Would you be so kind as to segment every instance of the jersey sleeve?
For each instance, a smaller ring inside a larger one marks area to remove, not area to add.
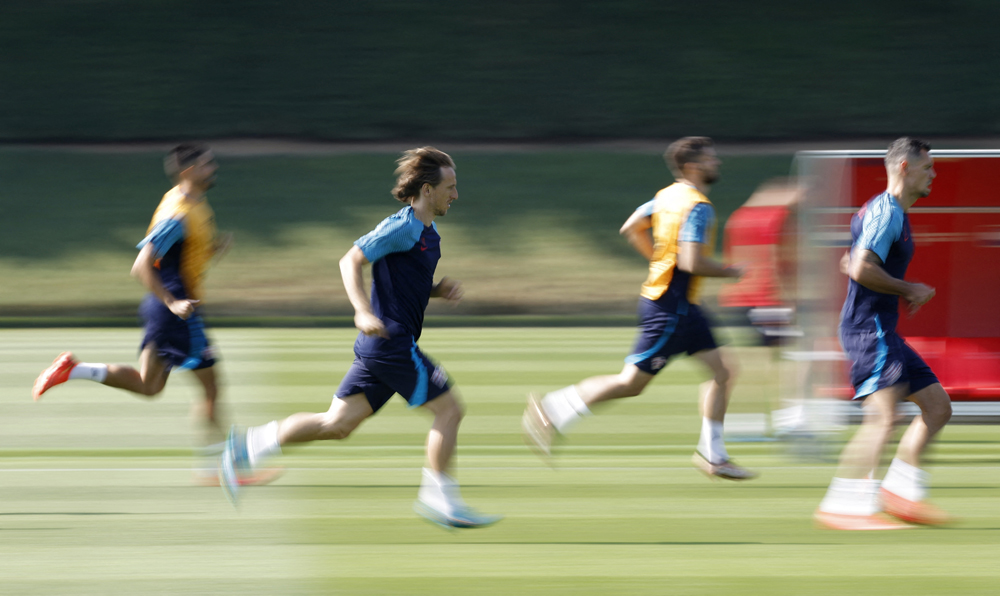
[[[157,259],[161,258],[169,251],[171,247],[184,238],[184,224],[182,219],[168,219],[159,220],[150,232],[135,248],[141,249],[147,244],[153,244],[154,256]]]
[[[373,263],[392,253],[409,251],[419,240],[424,225],[417,219],[396,214],[385,219],[372,231],[354,242],[362,251],[369,263]]]
[[[695,242],[704,244],[708,244],[708,234],[714,219],[714,211],[711,205],[707,203],[698,203],[691,210],[687,218],[681,228],[679,242]]]
[[[862,221],[862,231],[854,246],[876,253],[884,263],[887,258],[892,244],[900,238],[903,226],[902,212],[884,201],[873,202],[867,208]]]
[[[651,217],[654,211],[656,198],[654,198],[640,206],[635,211],[644,217]]]

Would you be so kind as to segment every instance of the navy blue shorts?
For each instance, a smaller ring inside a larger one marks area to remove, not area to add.
[[[336,397],[342,398],[360,393],[364,393],[373,411],[377,412],[395,393],[399,393],[408,403],[410,408],[419,406],[438,397],[450,389],[448,376],[444,369],[434,363],[414,343],[409,351],[390,352],[373,357],[363,357],[357,356],[337,389]]]
[[[205,334],[204,323],[198,311],[186,320],[182,319],[173,313],[155,296],[148,294],[141,303],[139,313],[144,325],[145,334],[140,347],[140,351],[152,342],[156,346],[157,356],[167,364],[168,370],[177,367],[197,370],[213,366],[216,362],[214,350]]]
[[[909,394],[915,393],[926,387],[939,382],[932,370],[912,348],[896,332],[884,332],[877,328],[872,330],[840,329],[841,344],[852,363],[851,372],[851,381],[856,391],[854,399],[860,399],[882,389],[895,385],[905,383],[909,384]]]
[[[655,375],[664,367],[672,356],[684,352],[691,355],[701,351],[714,349],[718,347],[710,329],[710,322],[697,305],[688,305],[686,314],[682,315],[664,310],[654,301],[641,297],[639,303],[639,323],[638,336],[632,349],[632,354],[625,359],[626,363],[635,365],[644,372]]]

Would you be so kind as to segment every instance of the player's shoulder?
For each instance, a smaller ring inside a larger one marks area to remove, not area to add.
[[[163,220],[167,219],[182,220],[187,216],[190,210],[190,204],[185,200],[185,196],[176,186],[164,194],[154,214],[154,220]]]
[[[869,199],[859,212],[859,215],[866,220],[901,223],[904,217],[904,212],[901,206],[895,197],[888,192],[883,192]]]

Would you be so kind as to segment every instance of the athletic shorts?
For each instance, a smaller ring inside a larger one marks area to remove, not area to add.
[[[879,329],[867,330],[840,330],[840,338],[842,346],[852,362],[851,373],[851,381],[856,391],[854,399],[861,399],[881,389],[906,382],[909,386],[909,393],[915,393],[926,387],[939,382],[932,370],[912,348],[896,332],[884,332]]]
[[[155,296],[148,294],[141,303],[139,313],[145,331],[140,350],[144,349],[148,344],[153,343],[156,347],[157,356],[167,364],[168,370],[177,367],[197,370],[213,366],[216,362],[214,350],[205,333],[204,323],[198,311],[186,320],[179,317],[173,313]]]
[[[335,397],[341,398],[360,393],[364,393],[373,411],[377,412],[396,393],[400,394],[408,403],[411,408],[420,406],[438,397],[450,389],[448,376],[444,369],[432,362],[419,348],[414,341],[409,351],[388,352],[371,357],[356,356],[354,362],[339,385]]]
[[[655,375],[663,368],[674,355],[684,352],[691,355],[701,351],[714,349],[718,347],[710,328],[710,322],[697,305],[689,304],[685,316],[664,310],[654,301],[641,297],[638,306],[639,322],[638,335],[630,355],[625,359],[626,363],[635,365],[644,372]]]

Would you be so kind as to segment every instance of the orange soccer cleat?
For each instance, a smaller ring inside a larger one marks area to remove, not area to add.
[[[818,510],[814,514],[814,519],[818,526],[828,529],[848,531],[894,530],[912,528],[913,526],[898,521],[881,514],[865,515],[852,515],[831,513]]]
[[[883,488],[880,491],[880,497],[885,513],[899,519],[910,523],[922,525],[943,525],[953,522],[954,518],[939,508],[924,501],[911,501]]]
[[[67,381],[70,373],[77,363],[71,352],[63,352],[54,360],[52,364],[39,375],[34,384],[32,394],[35,401],[39,400],[42,395],[51,388]]]

